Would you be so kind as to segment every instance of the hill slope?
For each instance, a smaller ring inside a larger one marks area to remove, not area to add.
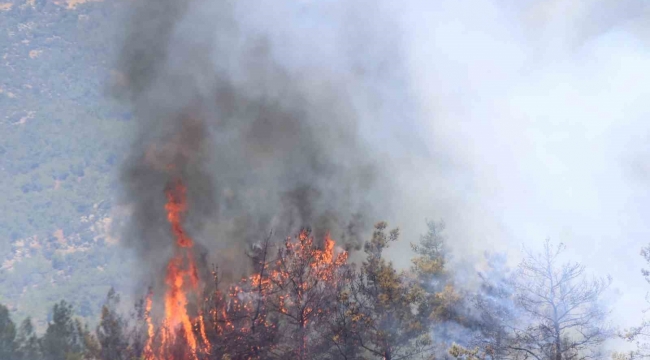
[[[109,287],[122,285],[125,261],[107,232],[112,210],[112,197],[116,192],[117,167],[129,140],[128,131],[129,114],[108,100],[105,91],[114,49],[114,26],[119,4],[108,2],[87,2],[80,0],[57,2],[38,0],[0,3],[0,110],[0,229],[0,302],[8,304],[18,318],[29,314],[41,322],[46,319],[48,306],[62,298],[72,299],[80,316],[91,316],[97,311]]]

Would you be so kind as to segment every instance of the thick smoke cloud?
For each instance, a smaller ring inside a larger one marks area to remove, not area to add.
[[[427,172],[421,180],[409,182],[412,189],[426,189],[423,197],[436,202],[435,214],[445,219],[457,254],[467,255],[485,250],[508,251],[510,264],[516,264],[522,243],[530,249],[539,249],[544,238],[567,244],[567,259],[584,263],[589,272],[602,276],[611,274],[620,293],[611,318],[623,327],[635,325],[644,307],[647,284],[639,274],[644,262],[637,252],[648,242],[648,136],[650,129],[646,100],[650,94],[648,83],[648,3],[643,1],[505,1],[477,0],[465,3],[410,1],[404,18],[409,20],[406,52],[411,76],[424,121],[430,150],[445,167],[437,173]],[[424,182],[436,185],[427,189]]]
[[[391,200],[390,182],[379,165],[379,152],[369,150],[372,136],[361,136],[361,131],[385,137],[386,127],[381,123],[388,116],[391,100],[384,92],[394,73],[395,46],[377,37],[377,32],[356,22],[361,14],[353,6],[342,11],[333,3],[319,6],[282,3],[266,5],[249,2],[189,0],[146,0],[134,2],[128,13],[118,70],[124,76],[115,93],[132,106],[136,121],[137,138],[123,167],[124,201],[133,210],[122,241],[137,252],[143,268],[158,275],[173,247],[164,212],[164,188],[179,177],[187,185],[189,210],[187,216],[188,231],[214,257],[205,261],[215,261],[230,275],[239,277],[246,269],[247,263],[244,250],[273,231],[277,239],[292,235],[303,226],[311,227],[318,238],[328,231],[346,247],[359,247],[361,234],[378,218],[378,207],[388,208]],[[321,15],[340,23],[322,28]]]
[[[125,203],[131,204],[135,217],[123,238],[151,265],[171,246],[162,208],[164,186],[174,174],[151,163],[185,154],[186,165],[178,170],[188,183],[192,208],[189,220],[192,233],[211,253],[234,262],[219,262],[236,276],[243,258],[231,245],[255,242],[273,229],[278,237],[285,236],[298,224],[309,222],[317,229],[330,228],[339,239],[356,213],[362,214],[357,233],[380,218],[402,228],[404,246],[424,231],[424,218],[445,219],[455,264],[472,266],[485,250],[507,251],[513,264],[523,243],[534,250],[546,237],[567,243],[568,255],[600,275],[612,274],[615,286],[625,289],[614,314],[623,326],[635,325],[644,303],[645,284],[638,271],[643,265],[637,250],[648,241],[648,125],[645,101],[648,97],[648,4],[640,0],[593,0],[578,2],[555,0],[476,0],[465,2],[335,0],[317,1],[143,1],[132,2],[119,69],[127,80],[117,93],[134,107],[139,137],[123,170]],[[388,254],[401,266],[408,266],[410,253],[398,245]],[[173,138],[190,137],[191,141],[169,141]]]

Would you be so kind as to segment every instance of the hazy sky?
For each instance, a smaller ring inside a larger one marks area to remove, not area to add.
[[[420,108],[419,120],[425,129],[423,137],[434,161],[423,160],[417,180],[409,179],[404,182],[427,189],[427,196],[414,196],[413,202],[432,202],[436,204],[419,204],[447,221],[456,249],[507,249],[515,257],[522,244],[538,249],[546,237],[566,243],[568,253],[598,274],[611,274],[614,279],[613,289],[618,291],[614,320],[624,326],[638,324],[649,287],[639,271],[644,265],[639,249],[650,242],[650,104],[650,54],[648,46],[649,5],[643,0],[581,1],[472,1],[437,2],[407,1],[399,15],[404,23],[409,73]]]

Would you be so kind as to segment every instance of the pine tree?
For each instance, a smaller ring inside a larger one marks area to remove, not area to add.
[[[355,278],[355,272],[353,267],[347,267],[340,275],[332,290],[335,295],[334,303],[329,312],[316,327],[317,336],[321,339],[321,347],[318,351],[319,355],[319,359],[327,359],[358,360],[365,359],[364,354],[364,349],[360,347],[357,340],[359,328],[358,319],[352,310],[356,308],[351,293],[351,287]]]
[[[13,322],[10,317],[8,308],[4,305],[0,305],[0,359],[14,360],[17,358],[16,353],[16,328]]]
[[[479,292],[474,297],[474,306],[478,314],[479,322],[479,331],[471,343],[495,360],[502,360],[508,356],[514,337],[513,329],[517,316],[517,311],[514,301],[514,285],[509,270],[506,265],[506,257],[501,254],[486,254],[488,265],[488,270],[479,274],[481,281]]]
[[[277,336],[277,323],[269,316],[267,300],[271,290],[269,281],[268,266],[260,266],[254,274],[229,288],[228,294],[222,294],[219,288],[219,279],[217,269],[213,271],[214,283],[213,288],[206,297],[208,301],[204,313],[212,315],[207,323],[212,325],[207,332],[208,341],[212,344],[210,352],[210,358],[222,359],[240,359],[244,358],[252,360],[267,359],[276,342]]]
[[[453,275],[447,268],[448,254],[444,232],[444,222],[427,221],[428,232],[421,236],[418,244],[411,244],[411,248],[417,254],[412,260],[413,265],[410,272],[414,287],[418,289],[422,297],[417,306],[417,314],[419,321],[433,332],[437,355],[447,354],[447,350],[454,338],[461,337],[457,334],[465,332],[467,327],[472,326],[466,316],[468,306],[466,293],[458,290],[454,283]]]
[[[39,339],[35,333],[31,318],[26,318],[21,324],[19,329],[17,338],[18,352],[18,358],[22,360],[38,360],[42,359],[42,355],[40,349]]]
[[[446,320],[452,317],[451,312],[453,311],[447,305],[445,300],[456,300],[452,289],[447,287],[447,283],[448,275],[446,269],[446,256],[447,252],[445,246],[444,237],[442,234],[445,226],[441,223],[436,223],[432,221],[427,221],[428,232],[420,238],[420,242],[416,244],[411,243],[411,248],[417,254],[412,260],[411,276],[415,278],[415,286],[420,288],[426,300],[419,302],[418,314],[422,317],[423,321]],[[446,289],[447,293],[442,295]]]
[[[83,334],[80,333],[80,324],[74,321],[72,305],[62,300],[60,303],[53,305],[52,321],[48,323],[48,326],[44,335],[41,339],[41,348],[43,356],[45,360],[63,360],[82,359],[84,352],[84,341]]]
[[[427,226],[428,230],[426,234],[422,235],[418,244],[411,243],[411,248],[418,255],[412,260],[413,266],[412,271],[416,274],[421,285],[429,292],[434,292],[441,289],[440,283],[443,283],[447,276],[446,270],[447,252],[444,235],[443,234],[445,226],[442,222],[427,221]]]
[[[116,294],[115,290],[111,288],[107,296],[106,302],[102,308],[100,323],[97,327],[96,332],[97,339],[100,345],[99,353],[102,360],[123,360],[127,358],[128,342],[125,336],[126,327],[126,323],[122,317],[117,311],[117,307],[120,301],[119,295]]]
[[[371,240],[365,243],[364,248],[366,259],[362,264],[360,272],[351,289],[352,303],[349,311],[350,317],[356,324],[356,338],[357,344],[372,356],[386,360],[411,358],[423,354],[430,344],[429,328],[423,324],[413,310],[424,300],[424,293],[422,289],[407,282],[404,275],[397,272],[393,265],[382,257],[383,252],[391,242],[397,241],[399,237],[399,230],[395,229],[386,234],[387,223],[380,222],[375,225],[375,230]]]
[[[314,336],[316,330],[331,313],[336,304],[337,284],[340,283],[347,259],[347,253],[343,252],[337,254],[334,248],[334,242],[327,237],[322,247],[317,246],[309,231],[303,230],[293,242],[289,238],[279,250],[270,281],[274,289],[274,294],[270,296],[269,309],[280,318],[280,333],[284,335],[282,352],[295,359],[312,359],[318,351],[322,351],[323,339],[319,336]]]

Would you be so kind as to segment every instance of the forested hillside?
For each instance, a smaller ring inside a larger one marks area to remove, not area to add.
[[[442,224],[428,222],[428,230],[412,248],[411,268],[400,272],[383,255],[400,237],[398,229],[389,230],[387,222],[378,222],[371,238],[364,242],[362,259],[358,267],[348,262],[348,254],[327,237],[322,245],[306,230],[278,245],[266,239],[250,255],[256,270],[249,276],[228,285],[217,268],[213,274],[213,282],[206,286],[202,303],[194,311],[200,314],[182,326],[156,321],[151,292],[128,313],[120,310],[120,295],[114,291],[109,292],[96,328],[75,319],[74,307],[63,300],[52,307],[53,317],[42,335],[34,332],[29,318],[17,325],[0,303],[0,357],[10,360],[79,360],[170,359],[179,360],[272,359],[334,360],[345,359],[427,359],[485,360],[508,359],[568,360],[609,358],[602,344],[617,335],[608,318],[609,310],[603,299],[611,280],[586,276],[584,265],[561,260],[565,247],[545,242],[539,252],[525,251],[523,260],[516,269],[508,269],[502,255],[488,255],[486,265],[480,273],[480,286],[473,291],[464,290],[458,273],[447,266],[450,259]],[[631,360],[648,357],[644,343],[648,322],[625,335],[629,341],[640,340],[639,349],[626,353],[615,353],[612,360]]]
[[[110,2],[60,2],[45,0],[18,1],[0,4],[0,55],[2,59],[0,70],[0,185],[3,190],[0,195],[0,302],[7,304],[16,318],[21,318],[28,314],[37,320],[37,328],[45,323],[48,305],[63,298],[71,299],[80,315],[85,317],[96,314],[110,286],[120,287],[119,279],[123,261],[111,248],[111,239],[107,231],[111,219],[112,199],[115,194],[117,167],[128,139],[125,129],[130,115],[111,102],[106,94],[113,52],[114,22],[118,5]]]

